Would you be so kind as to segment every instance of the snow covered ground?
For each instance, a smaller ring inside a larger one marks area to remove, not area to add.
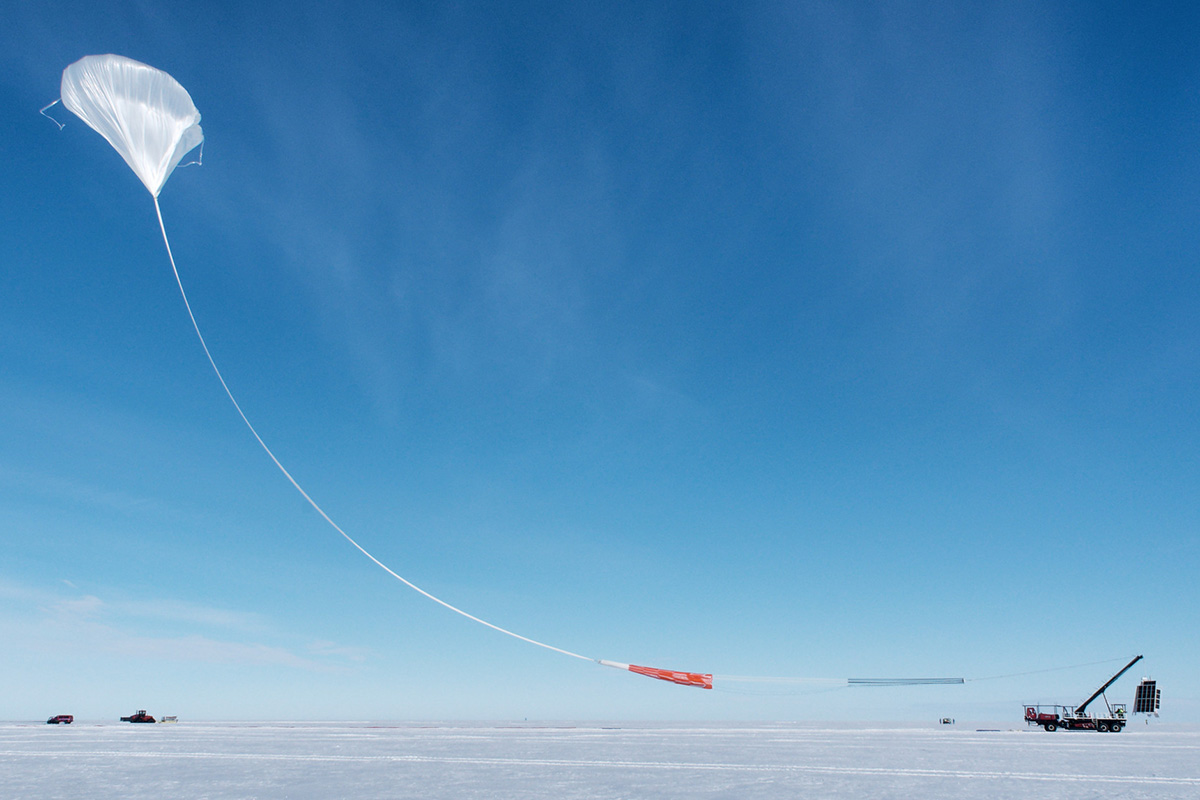
[[[822,724],[566,724],[269,723],[189,723],[171,725],[94,724],[82,721],[70,726],[0,723],[0,798],[422,798],[985,798],[1031,796],[1042,798],[1200,798],[1200,730],[1133,725],[1120,734],[1075,733],[1017,729],[978,731],[977,726]]]

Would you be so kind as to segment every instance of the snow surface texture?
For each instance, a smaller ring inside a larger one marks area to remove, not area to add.
[[[766,725],[523,725],[319,723],[183,723],[172,725],[75,724],[70,726],[0,723],[0,798],[124,798],[128,796],[190,798],[789,798],[985,798],[1031,796],[1042,798],[1200,798],[1200,731],[1147,728],[1136,722],[1120,734],[1026,730],[979,731],[961,726],[885,727],[809,723]]]

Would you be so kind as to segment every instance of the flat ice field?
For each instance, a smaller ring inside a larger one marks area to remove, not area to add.
[[[563,725],[308,723],[183,723],[172,725],[87,724],[0,724],[0,797],[9,798],[456,798],[986,798],[1030,796],[1041,798],[1200,798],[1200,731],[1131,726],[1120,734],[1026,730],[979,731],[961,726],[880,726],[817,724],[593,724]]]

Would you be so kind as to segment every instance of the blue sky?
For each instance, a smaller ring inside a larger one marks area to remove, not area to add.
[[[1175,719],[1200,720],[1199,574],[1200,224],[1200,14],[1183,4],[611,4],[175,3],[17,2],[0,34],[0,253],[0,633],[3,718],[114,717],[138,707],[194,718],[1017,719],[1022,701],[1076,702],[1120,663],[949,687],[833,691],[744,685],[704,693],[630,676],[528,646],[458,618],[396,582],[352,549],[305,504],[247,433],[207,365],[173,282],[149,195],[108,144],[58,106],[63,132],[36,112],[56,97],[62,68],[86,54],[119,53],[168,71],[187,88],[204,118],[204,165],[177,169],[160,196],[180,271],[213,355],[252,422],[300,483],[349,533],[403,576],[486,620],[587,656],[728,675],[851,677],[936,674],[990,677],[1144,654]]]

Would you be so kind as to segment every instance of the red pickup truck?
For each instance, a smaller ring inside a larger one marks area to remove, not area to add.
[[[47,720],[47,724],[71,724],[73,721],[73,715],[66,714],[62,715],[57,715],[52,717]]]

